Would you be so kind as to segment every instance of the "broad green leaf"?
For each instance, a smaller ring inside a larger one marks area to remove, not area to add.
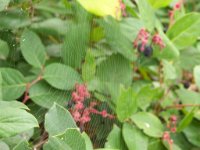
[[[166,81],[169,80],[173,80],[177,78],[177,75],[176,70],[173,64],[166,60],[164,60],[162,61],[163,65],[163,68],[164,78]]]
[[[200,89],[200,64],[198,67],[197,65],[194,69],[194,72],[193,72],[195,80],[195,82],[199,89]]]
[[[10,2],[10,0],[0,0],[0,11],[2,11],[7,7]]]
[[[55,135],[60,134],[64,132],[68,129],[71,128],[75,128],[77,127],[75,122],[72,117],[69,111],[63,107],[56,104],[54,104],[45,116],[45,128],[47,132],[51,135]]]
[[[192,143],[192,144],[197,146],[200,147],[200,132],[198,132],[199,130],[200,123],[196,121],[193,121],[190,125],[183,130],[184,133],[190,143]]]
[[[102,16],[102,17],[110,15],[111,16],[118,19],[120,18],[121,14],[120,4],[119,1],[115,0],[94,0],[96,1],[92,0],[77,0],[87,11],[98,16]]]
[[[83,139],[84,138],[86,146],[86,150],[93,150],[93,148],[92,141],[91,141],[89,136],[84,132],[82,134]]]
[[[200,32],[199,28],[200,24],[200,14],[198,13],[193,12],[193,13],[186,14],[186,15],[177,20],[173,26],[168,30],[167,35],[174,44],[180,49],[190,46],[196,41],[198,36],[200,36]]]
[[[19,9],[15,9],[7,11],[2,11],[0,14],[0,29],[13,29],[11,30],[21,28],[31,24],[31,21],[28,16],[28,12],[27,11],[23,11]]]
[[[30,88],[29,95],[31,100],[37,104],[43,107],[47,108],[51,108],[55,101],[58,105],[64,106],[68,100],[69,97],[69,93],[67,96],[67,92],[61,91],[53,88],[45,82],[43,81],[34,85]]]
[[[20,41],[20,45],[22,54],[26,61],[31,65],[35,67],[42,68],[45,62],[46,58],[45,48],[40,39],[37,35],[37,34],[29,30],[25,30],[22,35]]]
[[[159,21],[157,20],[156,20],[157,22],[156,26],[158,31],[166,46],[165,48],[161,50],[159,49],[158,48],[156,52],[155,50],[155,54],[154,52],[155,56],[156,56],[162,59],[172,60],[176,60],[175,59],[179,58],[180,53],[176,46],[175,45],[165,34],[166,33],[164,33]]]
[[[110,149],[108,148],[112,149],[110,148],[116,149],[120,149],[118,150],[124,149],[122,150],[126,149],[125,147],[125,143],[124,143],[121,130],[118,126],[114,125],[112,130],[109,134],[107,138],[107,142],[105,144],[105,148]]]
[[[124,35],[123,30],[123,29],[117,21],[110,17],[109,17],[105,20],[99,20],[97,21],[100,25],[103,29],[104,28],[105,37],[108,43],[112,50],[119,53],[129,60],[132,61],[135,59],[134,52],[133,54],[133,49],[132,40],[131,40],[126,36]]]
[[[31,150],[30,146],[29,148],[29,144],[26,140],[22,140],[21,142],[16,145],[13,149],[14,150]]]
[[[18,101],[0,101],[0,109],[9,108],[16,108],[29,110],[29,108],[24,104]]]
[[[118,83],[125,84],[130,84],[130,83],[132,79],[132,71],[130,62],[123,57],[119,55],[113,55],[109,57],[105,60],[106,61],[101,62],[99,66],[97,66],[97,76],[101,81],[105,81]]]
[[[70,146],[69,148],[69,145],[66,144],[68,143],[66,143],[62,140],[56,137],[50,137],[47,142],[47,143],[44,144],[43,149],[46,150],[72,150]]]
[[[137,111],[137,105],[136,94],[133,90],[132,88],[128,88],[128,89],[121,88],[120,93],[120,94],[117,101],[116,112],[118,117],[120,121],[123,121],[128,118],[134,113]]]
[[[153,8],[151,6],[148,1],[149,0],[136,0],[139,10],[140,14],[140,17],[144,24],[147,29],[151,31],[153,30],[156,24],[154,23],[156,23],[156,19]]]
[[[86,150],[86,144],[84,139],[81,134],[78,130],[79,129],[67,129],[66,132],[61,135],[56,136],[63,141],[68,145],[70,146],[72,150]]]
[[[148,0],[151,5],[155,8],[160,8],[168,6],[172,1],[173,0],[167,0],[163,1],[159,0]]]
[[[85,58],[85,61],[82,67],[82,77],[85,82],[91,81],[94,77],[95,76],[96,68],[96,64],[94,56],[92,55],[90,49],[89,51],[88,49],[87,54]]]
[[[9,53],[9,48],[7,42],[4,41],[0,39],[0,59],[6,59]]]
[[[3,150],[10,150],[9,146],[4,142],[2,141],[0,141],[0,148]]]
[[[153,139],[150,139],[149,143],[148,144],[148,150],[166,150],[166,149],[162,143],[163,142],[159,139],[155,139],[157,138]]]
[[[77,83],[81,82],[81,79],[79,74],[72,68],[63,64],[55,63],[54,63],[47,66],[44,71],[44,75],[43,78],[52,86],[58,89],[65,90],[69,90],[74,88],[75,83]]]
[[[156,116],[151,113],[145,112],[140,112],[136,114],[135,114],[131,117],[132,121],[137,125],[137,127],[143,130],[143,132],[149,136],[154,137],[162,137],[164,128],[163,127],[162,123],[161,122]]]
[[[0,72],[2,77],[2,86],[1,84],[2,92],[2,99],[5,100],[13,100],[18,98],[24,93],[26,86],[25,79],[22,74],[18,71],[14,69],[8,68],[0,68]]]
[[[123,135],[123,137],[126,144],[129,150],[147,150],[148,146],[148,137],[142,133],[143,132],[136,127],[127,123],[124,123],[123,126],[123,131],[122,129]]]
[[[66,21],[64,21],[58,18],[53,18],[51,19],[45,20],[41,22],[34,23],[31,25],[31,29],[32,29],[40,33],[41,33],[45,34],[44,33],[48,35],[53,35],[57,36],[62,35],[66,35],[67,30],[68,28],[67,29],[67,25]]]
[[[35,127],[38,127],[38,125],[37,121],[34,116],[33,116],[24,110],[23,109],[11,108],[3,108],[5,109],[0,109],[0,138],[4,138],[13,136],[20,133],[24,131],[26,131]]]
[[[186,114],[184,118],[181,120],[178,126],[177,131],[180,132],[181,131],[188,126],[191,122],[193,118],[194,114],[194,113],[197,109],[195,106],[190,112]]]
[[[70,24],[66,34],[66,37],[64,41],[63,47],[61,52],[61,56],[65,64],[74,67],[80,67],[81,63],[85,56],[89,41],[90,35],[90,27],[89,23],[81,23],[79,24]]]

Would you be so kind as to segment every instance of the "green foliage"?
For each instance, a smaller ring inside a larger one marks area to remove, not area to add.
[[[200,14],[200,0],[184,1],[184,5],[178,0],[84,0],[63,0],[59,1],[53,0],[0,0],[0,150],[27,150],[31,149],[58,150],[180,150],[200,150],[200,136],[199,132],[200,122]],[[151,50],[152,55],[147,57],[147,50]],[[144,52],[141,48],[141,42],[145,45]],[[170,136],[166,136],[169,132]]]

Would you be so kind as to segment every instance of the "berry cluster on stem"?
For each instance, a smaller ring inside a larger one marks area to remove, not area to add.
[[[76,84],[75,87],[75,91],[72,92],[72,101],[74,105],[70,108],[70,111],[76,123],[82,128],[83,128],[86,123],[90,122],[91,118],[91,114],[96,114],[100,115],[105,118],[108,118],[113,119],[114,117],[113,115],[109,114],[108,114],[106,110],[100,111],[99,111],[94,107],[98,105],[99,104],[95,101],[90,102],[89,106],[86,107],[84,103],[86,100],[90,98],[90,94],[85,84]]]

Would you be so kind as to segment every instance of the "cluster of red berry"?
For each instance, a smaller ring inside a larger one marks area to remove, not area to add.
[[[143,52],[145,56],[149,57],[150,56],[153,54],[153,50],[151,44],[149,45],[150,34],[145,28],[141,28],[136,38],[133,43],[134,47],[138,49],[139,52]],[[151,43],[160,47],[160,49],[162,49],[166,46],[165,45],[162,39],[158,33],[156,33],[152,36],[151,41]]]
[[[168,127],[170,131],[165,131],[163,135],[162,140],[167,142],[169,144],[170,148],[170,150],[172,150],[173,140],[171,138],[170,133],[175,133],[176,131],[177,117],[174,115],[172,115],[169,120],[169,124],[167,125],[167,129]]]
[[[77,124],[81,127],[83,127],[85,123],[89,122],[91,119],[91,113],[96,114],[98,114],[105,118],[107,117],[108,118],[113,119],[114,117],[113,115],[109,114],[108,114],[106,110],[100,111],[99,112],[96,108],[95,110],[95,106],[97,106],[97,102],[94,101],[90,102],[89,106],[87,108],[84,103],[85,101],[86,100],[90,98],[90,94],[86,86],[87,85],[81,84],[76,84],[75,86],[75,90],[76,91],[72,92],[72,101],[69,102],[73,103],[70,107],[70,111],[73,117]]]

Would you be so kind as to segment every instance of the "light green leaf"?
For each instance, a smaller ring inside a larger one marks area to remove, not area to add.
[[[29,110],[29,108],[24,104],[18,101],[0,101],[0,109],[9,108],[16,108]]]
[[[90,50],[88,50],[87,53],[84,64],[83,63],[82,70],[82,77],[85,82],[92,81],[90,80],[94,79],[95,74],[96,70],[96,64],[94,56],[92,55]]]
[[[2,11],[7,7],[10,2],[10,0],[0,0],[0,11]]]
[[[140,14],[140,16],[146,28],[151,31],[153,30],[156,24],[155,25],[156,21],[156,18],[154,12],[154,11],[148,1],[149,0],[136,0],[139,10]]]
[[[105,16],[109,15],[113,17],[118,19],[119,17],[120,19],[121,14],[120,5],[119,1],[115,0],[94,0],[96,1],[92,0],[77,0],[85,9],[91,13],[95,14],[95,15],[104,17]]]
[[[196,121],[193,121],[188,127],[183,130],[183,131],[189,142],[199,147],[200,147],[200,132],[198,132],[199,130],[200,123]]]
[[[58,138],[56,137],[50,137],[47,142],[47,143],[44,144],[43,149],[46,150],[73,150],[67,145],[68,144]]]
[[[24,93],[26,86],[25,80],[22,74],[18,71],[14,69],[8,68],[0,68],[0,72],[2,77],[2,86],[1,84],[2,92],[2,99],[5,100],[13,100],[18,98]]]
[[[53,88],[45,82],[43,81],[36,84],[31,87],[29,92],[30,98],[34,102],[39,105],[46,108],[51,108],[54,103],[55,102],[60,105],[63,106],[66,104],[68,97],[69,99],[69,93],[67,96],[67,93],[63,91],[58,90]]]
[[[3,150],[10,150],[9,146],[4,142],[2,141],[0,141],[0,148]]]
[[[67,129],[66,132],[61,135],[56,136],[63,141],[68,145],[70,146],[72,150],[86,150],[86,144],[84,139],[81,134],[78,130],[79,129]]]
[[[98,20],[98,22],[102,28],[104,28],[105,37],[112,50],[119,53],[129,60],[132,61],[135,59],[134,52],[133,54],[133,49],[132,40],[130,40],[127,36],[127,34],[125,37],[125,32],[124,34],[123,29],[117,21],[110,17],[109,17],[105,20]]]
[[[176,70],[173,64],[166,60],[164,60],[162,61],[163,65],[163,68],[164,78],[166,81],[169,80],[173,80],[177,78],[177,75]]]
[[[88,46],[90,35],[90,27],[89,23],[82,23],[78,24],[70,24],[66,34],[66,36],[61,53],[61,56],[65,64],[71,66],[75,68],[78,67],[80,67],[81,63],[85,56],[86,52],[87,48],[88,50]]]
[[[194,113],[197,109],[195,106],[190,112],[185,115],[185,116],[180,122],[178,126],[177,131],[180,132],[190,124],[193,118],[194,114]]]
[[[195,80],[195,82],[199,89],[200,89],[200,64],[198,67],[197,65],[194,69],[194,72],[193,72]]]
[[[0,59],[6,59],[9,53],[9,48],[7,42],[4,41],[0,39]]]
[[[117,101],[116,112],[118,117],[120,121],[123,121],[128,118],[134,113],[137,111],[137,107],[136,94],[133,90],[132,88],[128,88],[128,89],[121,88],[120,90],[120,94]]]
[[[35,33],[31,31],[26,29],[23,33],[20,40],[20,45],[22,54],[26,61],[31,65],[35,67],[42,68],[45,62],[46,58],[45,48],[40,39]]]
[[[84,138],[86,146],[86,150],[93,150],[93,146],[89,136],[84,132],[82,134],[83,139]]]
[[[37,121],[34,116],[33,116],[24,110],[15,108],[3,108],[5,109],[0,109],[0,138],[4,138],[13,136],[20,133],[24,131],[26,131],[35,127],[38,127],[38,125]]]
[[[123,149],[124,150],[125,148],[125,143],[124,143],[121,130],[118,126],[114,125],[112,130],[109,134],[107,138],[107,142],[105,144],[105,148],[110,149],[108,148],[112,149],[111,148],[115,149],[119,149],[119,150]]]
[[[13,149],[14,150],[31,150],[30,146],[29,148],[29,144],[26,140],[22,140],[21,142],[16,145]]]
[[[56,104],[55,103],[45,116],[45,128],[47,132],[51,135],[55,135],[60,134],[64,132],[69,128],[75,128],[77,127],[76,124],[71,115],[69,111],[63,107]]]
[[[131,117],[132,121],[137,125],[137,127],[143,130],[145,134],[146,134],[152,137],[162,137],[164,128],[163,127],[162,123],[161,122],[156,116],[151,113],[145,112],[140,112],[136,114],[135,114]]]
[[[148,0],[151,5],[155,8],[160,8],[168,6],[172,1],[173,0],[167,0],[163,1],[159,0]]]
[[[173,26],[168,30],[167,35],[174,44],[180,49],[182,49],[191,45],[196,41],[198,36],[200,36],[200,32],[199,28],[200,24],[200,14],[198,13],[193,12],[193,13],[186,14],[186,15],[177,20]]]
[[[123,124],[123,128],[122,133],[123,131],[123,137],[126,144],[129,150],[147,150],[148,146],[148,137],[141,132],[143,131],[141,131],[136,127],[127,123],[125,123]]]
[[[109,57],[105,60],[106,61],[101,62],[99,66],[97,68],[97,76],[101,81],[105,81],[118,83],[125,84],[130,84],[130,83],[132,79],[132,71],[130,62],[123,57],[119,55],[113,55]]]
[[[69,90],[74,88],[75,83],[77,83],[81,82],[81,79],[79,74],[72,68],[68,66],[62,64],[56,63],[54,63],[47,66],[44,71],[44,75],[43,78],[52,86],[59,89],[64,90]]]

